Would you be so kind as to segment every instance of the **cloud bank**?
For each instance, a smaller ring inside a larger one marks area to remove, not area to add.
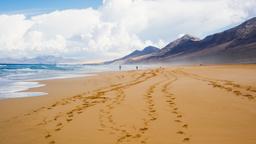
[[[220,31],[232,26],[236,25],[249,18],[256,16],[256,0],[161,0],[104,0],[102,5],[96,9],[91,8],[81,9],[74,9],[55,11],[30,17],[23,14],[0,15],[0,58],[7,57],[34,57],[44,55],[52,55],[73,58],[80,58],[85,61],[104,60],[116,58],[126,54],[131,51],[137,49],[141,49],[148,45],[152,45],[162,47],[169,42],[175,39],[180,35],[187,33],[194,35],[201,38],[209,34]]]

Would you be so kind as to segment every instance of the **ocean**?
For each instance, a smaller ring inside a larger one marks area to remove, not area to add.
[[[119,71],[119,65],[96,65],[66,64],[0,64],[0,99],[13,98],[23,97],[40,96],[47,95],[47,93],[41,92],[23,92],[31,88],[40,87],[45,86],[37,81],[44,80],[55,79],[68,78],[94,75],[98,72],[111,71]],[[135,70],[136,66],[132,65],[124,65],[121,70]],[[138,68],[143,69],[147,68],[150,66],[142,65]]]

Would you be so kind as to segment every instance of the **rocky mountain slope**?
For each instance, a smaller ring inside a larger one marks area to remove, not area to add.
[[[186,35],[170,43],[159,51],[144,55],[134,56],[130,59],[124,62],[128,64],[135,63],[157,63],[180,64],[209,64],[232,63],[256,63],[256,18],[252,18],[237,26],[228,30],[208,36],[201,40],[197,38],[190,35]]]

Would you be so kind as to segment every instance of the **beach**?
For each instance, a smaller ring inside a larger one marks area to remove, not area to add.
[[[48,95],[42,96],[7,99],[0,100],[0,144],[68,144],[72,143],[79,144],[168,144],[180,144],[184,143],[199,144],[215,144],[219,143],[224,144],[256,144],[256,65],[250,64],[246,65],[227,65],[168,67],[151,68],[144,70],[133,70],[117,72],[103,72],[91,76],[39,81],[46,86],[29,89],[29,92],[41,92],[48,93]]]

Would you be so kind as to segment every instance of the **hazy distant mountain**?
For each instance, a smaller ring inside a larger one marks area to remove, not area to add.
[[[46,56],[40,56],[33,58],[0,58],[0,63],[11,64],[54,64],[61,63],[72,62],[72,59],[68,59],[60,57],[52,56],[48,55]]]
[[[136,50],[129,54],[121,58],[111,61],[105,62],[105,64],[109,64],[118,63],[118,64],[129,63],[134,58],[146,55],[158,52],[160,51],[160,49],[156,47],[152,46],[147,46],[149,47],[146,47],[142,50]]]
[[[149,46],[147,47],[140,51],[141,50],[136,50],[128,55],[120,59],[134,58],[132,57],[135,57],[149,54],[156,52],[157,52],[161,49],[151,46]]]
[[[170,43],[166,46],[158,51],[150,54],[136,57],[134,57],[125,63],[158,63],[181,64],[196,64],[203,63],[207,64],[231,63],[256,63],[256,18],[253,18],[245,22],[240,25],[228,30],[208,36],[201,40],[195,37],[188,35],[186,35]]]

